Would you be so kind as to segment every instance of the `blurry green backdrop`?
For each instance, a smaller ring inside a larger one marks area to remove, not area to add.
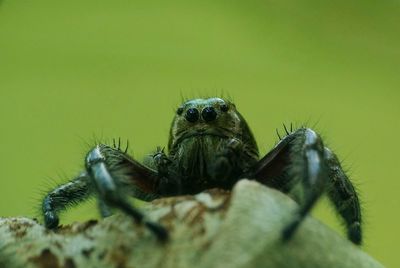
[[[278,140],[274,131],[285,123],[308,123],[321,133],[329,146],[337,152],[359,190],[364,206],[365,250],[389,267],[398,267],[398,246],[400,219],[399,141],[400,123],[400,5],[398,1],[274,1],[223,1],[217,0],[187,1],[97,1],[3,0],[0,5],[0,216],[38,216],[37,209],[42,193],[59,182],[72,177],[83,168],[83,157],[95,138],[106,139],[120,137],[130,140],[132,153],[139,159],[158,145],[166,145],[170,121],[181,98],[223,94],[231,96],[253,130],[263,154]],[[62,219],[64,223],[98,216],[93,202],[66,213]],[[338,221],[327,202],[322,201],[313,214],[343,234]]]

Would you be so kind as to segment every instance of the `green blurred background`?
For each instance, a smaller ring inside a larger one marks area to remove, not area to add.
[[[322,133],[328,145],[337,152],[359,190],[364,206],[365,250],[389,267],[398,267],[398,229],[400,225],[399,168],[400,94],[400,5],[398,1],[221,1],[217,0],[187,1],[50,1],[4,0],[0,6],[0,169],[0,216],[38,216],[37,208],[44,191],[73,176],[82,169],[84,155],[94,140],[121,137],[130,141],[135,158],[141,158],[158,145],[166,145],[170,121],[182,97],[230,95],[251,125],[263,154],[276,143],[275,128],[281,128],[282,123],[308,123]],[[66,213],[63,218],[64,223],[98,216],[93,202]],[[343,234],[338,221],[326,200],[320,203],[313,214]]]

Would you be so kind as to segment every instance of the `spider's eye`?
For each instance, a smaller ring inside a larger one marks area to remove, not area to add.
[[[226,112],[230,109],[229,108],[228,105],[224,104],[223,103],[220,107],[221,111]]]
[[[204,120],[208,122],[208,121],[212,121],[216,119],[217,115],[217,114],[214,108],[212,107],[205,107],[202,111],[202,116]]]
[[[179,107],[176,112],[179,116],[180,115],[182,114],[184,109],[182,108],[184,107]]]
[[[191,109],[188,109],[185,115],[186,120],[193,123],[196,122],[199,118],[199,112],[198,110],[194,108],[189,108]]]

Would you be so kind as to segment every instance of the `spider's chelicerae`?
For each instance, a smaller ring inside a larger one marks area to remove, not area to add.
[[[168,239],[168,233],[162,225],[148,220],[141,212],[130,204],[127,199],[128,194],[146,202],[163,197],[198,193],[206,189],[215,188],[231,189],[240,178],[249,178],[288,194],[296,186],[301,185],[302,198],[298,198],[299,208],[291,223],[283,228],[282,237],[286,240],[290,238],[321,195],[326,192],[346,224],[349,239],[356,244],[361,244],[362,237],[361,228],[361,217],[359,201],[353,186],[343,170],[335,154],[324,145],[319,135],[309,128],[303,128],[286,130],[286,134],[270,152],[260,159],[256,142],[248,125],[233,103],[220,98],[209,98],[185,101],[177,110],[171,128],[167,154],[159,148],[141,164],[117,146],[98,144],[87,154],[85,161],[85,171],[71,181],[54,189],[45,196],[42,204],[45,226],[49,228],[56,228],[59,223],[58,213],[96,193],[102,217],[110,216],[110,208],[118,208],[146,226],[161,240]]]

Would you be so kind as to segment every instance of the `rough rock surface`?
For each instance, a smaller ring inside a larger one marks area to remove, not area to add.
[[[146,208],[148,217],[160,222],[170,230],[170,241],[161,244],[145,227],[136,224],[125,215],[116,215],[100,221],[91,221],[64,226],[56,231],[49,231],[35,221],[27,218],[0,218],[0,267],[63,267],[67,268],[82,267],[208,267],[308,267],[342,267],[384,267],[350,242],[346,240],[313,218],[308,217],[290,242],[283,243],[280,238],[282,228],[289,222],[297,206],[291,199],[279,192],[252,181],[242,180],[236,185],[231,193],[220,190],[213,190],[193,196],[184,196],[160,199],[148,204]]]

